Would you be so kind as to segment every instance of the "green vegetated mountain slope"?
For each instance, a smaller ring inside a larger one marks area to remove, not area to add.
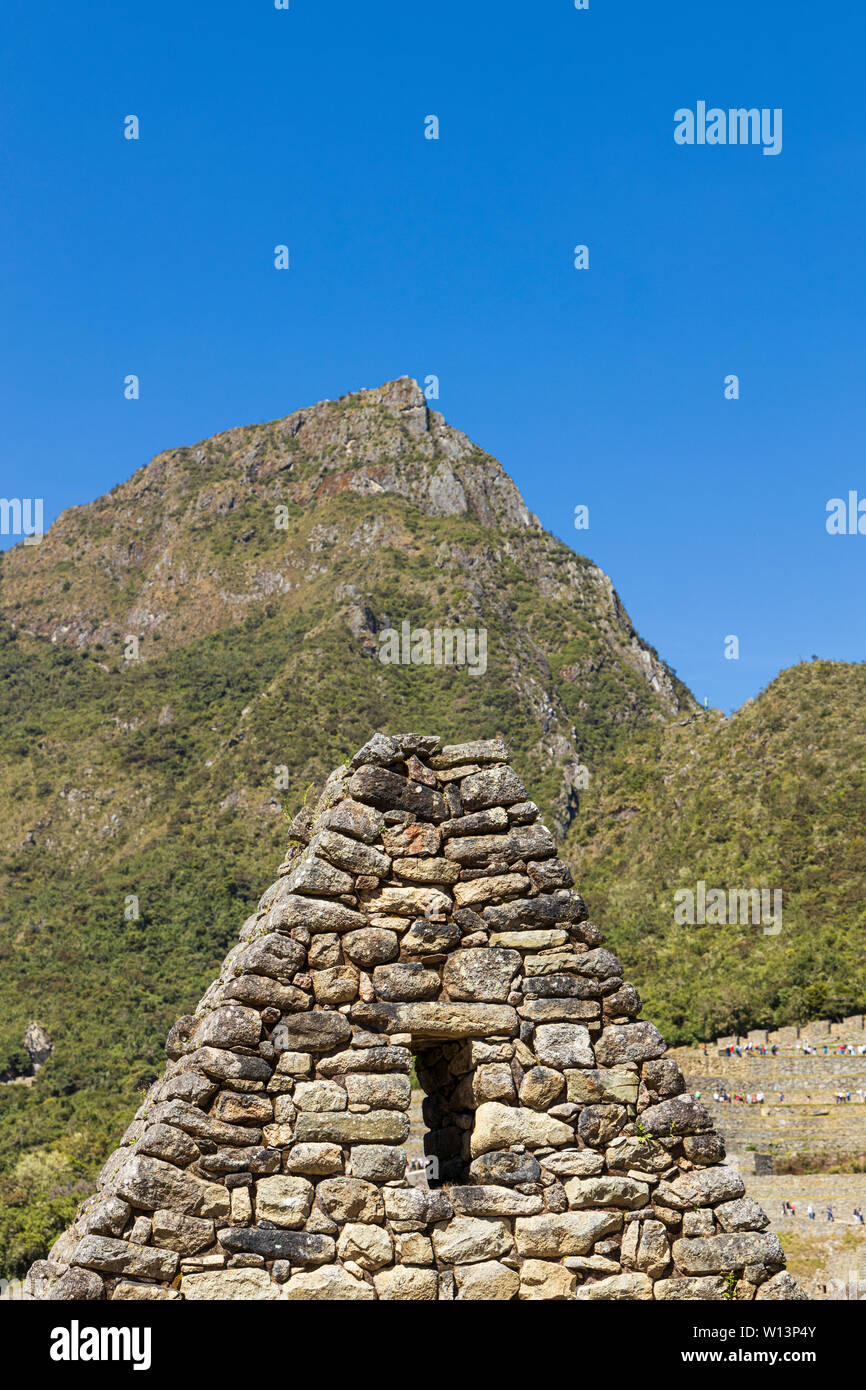
[[[0,1260],[12,1271],[35,1256],[126,1121],[138,1094],[163,1064],[163,1037],[176,1016],[194,1006],[282,857],[286,808],[294,812],[314,786],[379,728],[433,730],[449,741],[502,734],[552,826],[563,835],[578,806],[578,766],[600,767],[634,732],[695,708],[691,696],[634,630],[606,575],[542,530],[499,464],[429,409],[416,383],[403,380],[161,455],[106,497],[61,515],[39,546],[19,546],[4,556],[0,574],[0,879],[0,1074],[13,1078],[28,1070],[21,1040],[30,1019],[48,1029],[55,1050],[32,1084],[0,1085]],[[380,663],[378,633],[407,621],[413,626],[486,629],[487,671]],[[130,636],[139,638],[139,659],[127,659]]]
[[[607,576],[542,529],[499,464],[428,408],[418,385],[405,379],[160,455],[106,497],[61,515],[39,546],[19,546],[2,557],[0,580],[0,1075],[14,1080],[0,1087],[0,1267],[17,1273],[50,1244],[164,1060],[163,1039],[174,1019],[194,1006],[282,858],[287,818],[374,729],[434,731],[447,741],[499,735],[573,862],[588,903],[671,1041],[724,1029],[864,1007],[863,940],[863,668],[822,663],[788,672],[730,721],[704,710],[635,631]],[[712,885],[781,887],[785,892],[783,933],[672,926],[672,891],[701,877]],[[486,629],[487,672],[379,662],[379,633],[407,621],[413,626]],[[49,1031],[55,1050],[30,1085],[23,1030],[34,1019]]]
[[[866,666],[818,661],[786,670],[755,700],[750,700],[729,720],[712,710],[637,732],[591,783],[567,837],[568,856],[595,918],[604,926],[642,992],[645,1013],[661,1027],[669,1041],[690,1041],[732,1032],[863,1012],[866,996]],[[674,892],[696,886],[698,880],[725,890],[761,888],[782,891],[781,931],[773,935],[754,925],[676,925]]]

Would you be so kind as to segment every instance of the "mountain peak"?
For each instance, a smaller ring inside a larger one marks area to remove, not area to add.
[[[363,388],[342,398],[344,400],[358,399],[379,403],[391,410],[398,411],[421,409],[426,410],[427,402],[419,383],[413,377],[403,376],[387,382],[376,388]]]

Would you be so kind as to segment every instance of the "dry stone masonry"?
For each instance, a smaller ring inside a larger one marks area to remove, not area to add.
[[[317,804],[293,821],[287,858],[196,1011],[175,1024],[165,1045],[169,1059],[72,1226],[28,1275],[30,1292],[44,1299],[541,1300],[802,1299],[785,1268],[782,1249],[736,1171],[723,1165],[724,1147],[651,1022],[637,1021],[641,1000],[594,924],[499,739],[440,748],[436,737],[377,735],[329,779]],[[413,1058],[423,1092],[431,1185],[413,1185],[405,1163]]]

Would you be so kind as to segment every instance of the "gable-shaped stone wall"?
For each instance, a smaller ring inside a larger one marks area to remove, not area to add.
[[[178,1021],[165,1044],[169,1059],[73,1225],[29,1275],[30,1291],[48,1299],[687,1299],[803,1297],[784,1269],[781,1247],[735,1171],[723,1165],[724,1147],[651,1022],[637,1021],[641,1001],[597,929],[499,740],[441,748],[434,737],[378,735],[330,777],[316,806],[292,822],[288,856],[195,1013]],[[413,1055],[422,1088],[431,1184],[413,1185],[405,1166]]]

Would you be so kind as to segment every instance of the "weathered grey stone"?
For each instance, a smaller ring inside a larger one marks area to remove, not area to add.
[[[474,904],[481,905],[502,901],[525,892],[529,886],[529,882],[525,875],[518,873],[504,873],[492,876],[474,879],[467,882],[454,882],[454,900],[460,907],[470,907]],[[458,875],[460,866],[451,865]]]
[[[275,1008],[283,1012],[301,1012],[308,1008],[311,1002],[308,995],[303,991],[291,985],[282,983],[266,975],[252,974],[242,974],[225,985],[223,992],[224,999],[237,1001],[259,1010],[266,1008]]]
[[[569,1206],[573,1209],[597,1208],[610,1206],[634,1210],[647,1206],[649,1198],[649,1189],[647,1185],[626,1177],[608,1176],[576,1177],[564,1185]]]
[[[585,1144],[598,1148],[605,1148],[614,1139],[627,1120],[627,1113],[624,1106],[612,1104],[585,1105],[580,1114],[578,1124],[578,1133]]]
[[[441,986],[438,971],[418,963],[387,964],[376,967],[373,972],[373,986],[379,998],[388,1001],[414,1001],[435,999],[440,992]]]
[[[335,932],[340,933],[363,928],[367,925],[364,915],[338,903],[285,892],[276,899],[269,913],[268,922],[269,928],[289,931],[295,928],[304,928],[311,933],[324,932]]]
[[[120,1279],[115,1285],[111,1295],[112,1301],[180,1301],[181,1295],[177,1290],[164,1288],[157,1285],[130,1280]]]
[[[430,1190],[422,1188],[385,1188],[382,1193],[387,1218],[394,1230],[420,1229],[432,1223],[450,1220],[454,1213],[446,1192],[436,1189]]]
[[[641,1062],[661,1057],[665,1050],[664,1040],[658,1029],[648,1021],[637,1023],[610,1025],[603,1030],[595,1045],[595,1052],[598,1065],[602,1067],[612,1067],[627,1062]]]
[[[628,1137],[619,1137],[606,1149],[605,1158],[609,1170],[625,1170],[636,1168],[649,1173],[665,1172],[671,1165],[671,1155],[662,1145],[650,1138]]]
[[[674,1277],[658,1280],[653,1286],[653,1296],[656,1301],[718,1301],[726,1298],[726,1282],[721,1276],[691,1277]]]
[[[398,1146],[369,1144],[353,1146],[350,1151],[349,1170],[351,1176],[373,1182],[388,1182],[403,1178],[406,1170],[406,1151]]]
[[[323,1112],[344,1111],[347,1106],[347,1093],[345,1088],[332,1080],[323,1079],[314,1081],[297,1082],[293,1094],[293,1101],[299,1111]]]
[[[590,1105],[607,1102],[616,1102],[627,1105],[636,1105],[639,1085],[638,1074],[624,1067],[597,1069],[568,1070],[565,1074],[568,1101],[582,1105]]]
[[[237,1053],[224,1049],[209,1046],[198,1048],[184,1058],[183,1064],[186,1069],[197,1070],[218,1081],[267,1081],[271,1074],[271,1067],[264,1057]]]
[[[577,1300],[600,1301],[648,1301],[653,1299],[653,1283],[646,1274],[636,1273],[624,1273],[606,1278],[578,1288],[576,1295]]]
[[[378,838],[382,827],[382,816],[375,809],[349,798],[345,798],[336,805],[324,811],[318,823],[322,829],[330,829],[336,832],[350,836],[367,844],[374,844]]]
[[[161,1102],[153,1107],[151,1114],[155,1124],[172,1126],[191,1134],[198,1139],[210,1140],[215,1143],[235,1145],[256,1144],[262,1139],[260,1130],[250,1125],[236,1125],[227,1123],[203,1112],[200,1108],[179,1100]]]
[[[491,930],[500,931],[511,931],[524,928],[553,927],[581,921],[586,915],[585,905],[574,890],[564,889],[551,893],[507,902],[485,908],[483,915]],[[593,953],[578,958],[583,965]],[[587,969],[582,973],[592,973]]]
[[[757,1202],[747,1197],[723,1202],[715,1208],[715,1216],[724,1232],[731,1232],[753,1230],[764,1230],[769,1225],[769,1220]]]
[[[310,848],[300,860],[292,871],[286,876],[285,887],[288,892],[304,895],[336,896],[351,893],[354,887],[354,881],[351,875],[344,872],[325,859],[317,857]]]
[[[549,1067],[536,1066],[526,1072],[521,1083],[520,1092],[520,1100],[522,1104],[536,1110],[544,1110],[554,1103],[564,1090],[565,1083],[562,1073]]]
[[[401,1265],[430,1267],[435,1264],[432,1242],[429,1237],[418,1232],[408,1232],[397,1236],[396,1245],[396,1259]]]
[[[435,826],[419,822],[409,822],[405,824],[385,827],[382,833],[383,843],[387,852],[395,859],[416,855],[434,856],[439,853],[441,841],[441,831]]]
[[[661,1058],[645,1062],[641,1070],[641,1077],[648,1090],[653,1093],[655,1098],[664,1099],[682,1093],[686,1089],[685,1080],[679,1067],[673,1059]]]
[[[681,1239],[673,1244],[673,1255],[675,1264],[682,1273],[689,1275],[715,1274],[743,1268],[746,1264],[761,1263],[778,1267],[784,1264],[784,1255],[777,1236],[766,1233],[748,1232],[717,1235],[709,1238]]]
[[[521,1265],[519,1277],[520,1299],[524,1301],[538,1301],[542,1300],[561,1301],[574,1299],[576,1284],[576,1275],[562,1264],[540,1259],[525,1259]]]
[[[411,918],[424,917],[428,919],[445,918],[451,909],[452,901],[450,896],[438,888],[431,886],[386,885],[370,897],[368,906],[371,913],[380,916],[391,916]]]
[[[517,1219],[515,1225],[515,1239],[519,1255],[555,1259],[568,1255],[588,1254],[597,1240],[611,1232],[621,1229],[623,1220],[621,1211],[607,1210],[552,1213]]]
[[[654,1220],[632,1221],[626,1227],[622,1238],[620,1255],[623,1265],[630,1269],[645,1273],[654,1279],[662,1277],[668,1269],[670,1262],[670,1250],[666,1228],[662,1222]]]
[[[317,1187],[317,1199],[332,1220],[340,1224],[350,1222],[380,1223],[384,1219],[385,1211],[383,1196],[375,1184],[352,1177],[336,1177],[323,1180]]]
[[[742,1178],[736,1169],[725,1167],[713,1167],[694,1170],[680,1175],[672,1183],[661,1183],[657,1190],[657,1198],[664,1205],[680,1211],[701,1207],[714,1206],[719,1203],[730,1202],[743,1196],[745,1188]]]
[[[299,1114],[295,1130],[296,1142],[318,1141],[349,1145],[364,1143],[381,1143],[402,1144],[409,1134],[409,1120],[404,1112],[393,1110],[376,1110],[363,1114],[353,1113]]]
[[[449,815],[447,804],[441,794],[426,786],[414,782],[388,769],[366,765],[359,768],[347,783],[347,790],[353,799],[373,805],[382,810],[400,809],[435,823],[447,819]]]
[[[376,1294],[381,1301],[435,1301],[438,1295],[438,1277],[435,1270],[396,1266],[383,1270],[373,1276]]]
[[[285,1164],[287,1173],[312,1176],[329,1176],[341,1173],[343,1168],[342,1150],[340,1146],[332,1143],[307,1142],[293,1145],[286,1157]]]
[[[430,1002],[361,1004],[353,1007],[352,1016],[366,1025],[385,1027],[391,1032],[411,1035],[420,1040],[453,1039],[489,1036],[493,1034],[517,1034],[519,1025],[516,1011],[509,1006],[484,1003],[472,1004],[442,1001]]]
[[[460,793],[464,808],[468,812],[481,810],[495,806],[506,807],[526,799],[526,790],[519,778],[509,766],[501,764],[483,769],[462,779],[460,783]]]
[[[473,1159],[486,1152],[521,1144],[534,1148],[567,1143],[573,1140],[573,1131],[570,1126],[545,1114],[523,1107],[509,1106],[494,1102],[486,1102],[477,1109],[471,1140],[471,1152]]]
[[[514,1152],[508,1149],[500,1149],[487,1152],[475,1158],[470,1167],[470,1175],[477,1184],[501,1184],[512,1186],[537,1183],[541,1174],[541,1167],[537,1159],[530,1154]]]
[[[218,1091],[218,1084],[207,1077],[194,1072],[183,1072],[168,1078],[156,1086],[153,1096],[154,1101],[166,1101],[174,1099],[180,1099],[204,1108]]]
[[[409,1079],[403,1073],[379,1074],[354,1073],[346,1077],[346,1093],[350,1104],[365,1103],[375,1108],[390,1108],[404,1110],[408,1109],[411,1101],[411,1085]]]
[[[393,1239],[389,1232],[378,1226],[369,1224],[349,1222],[342,1228],[337,1245],[337,1253],[342,1261],[351,1260],[367,1272],[374,1272],[391,1263],[394,1253]]]
[[[460,816],[443,822],[440,827],[443,836],[475,836],[490,832],[507,830],[509,825],[509,816],[502,807],[494,807],[490,809]]]
[[[787,1271],[781,1271],[760,1285],[755,1296],[756,1300],[765,1301],[809,1301],[808,1297],[793,1278]]]
[[[193,1036],[194,1044],[200,1048],[211,1046],[231,1049],[237,1047],[256,1047],[261,1035],[261,1020],[256,1010],[239,1005],[228,1004],[217,1008],[202,1017],[196,1026]]]
[[[200,1161],[200,1166],[209,1172],[222,1175],[246,1172],[262,1175],[275,1172],[280,1168],[280,1149],[255,1145],[243,1148],[221,1146],[216,1153],[204,1155]],[[269,1137],[277,1131],[280,1142],[284,1142],[281,1127],[267,1125],[265,1134]]]
[[[46,1301],[95,1301],[105,1298],[105,1288],[102,1277],[95,1271],[78,1267],[72,1267],[65,1271],[56,1281],[48,1284],[46,1290],[40,1296]]]
[[[303,948],[299,943],[277,932],[273,932],[254,938],[244,946],[234,959],[234,969],[239,972],[247,972],[280,980],[290,980],[296,972],[304,968],[305,956]]]
[[[432,1237],[436,1258],[447,1264],[466,1264],[500,1257],[509,1253],[512,1247],[511,1231],[507,1223],[501,1220],[463,1216],[455,1216],[451,1221],[433,1230]]]
[[[370,927],[362,930],[347,933],[342,940],[343,952],[353,963],[366,969],[381,965],[396,959],[400,952],[400,940],[396,933],[386,929]]]
[[[275,1071],[275,1076],[284,1077],[303,1077],[309,1074],[313,1065],[312,1057],[308,1053],[284,1050],[280,1050]]]
[[[233,1268],[187,1274],[182,1278],[181,1289],[183,1299],[195,1301],[214,1300],[252,1301],[275,1300],[281,1296],[280,1286],[273,1282],[266,1270],[257,1268]],[[296,1278],[310,1277],[300,1275]]]
[[[82,1233],[118,1236],[123,1232],[131,1213],[130,1205],[114,1195],[107,1195],[95,1203],[79,1220],[78,1226]],[[59,1259],[59,1253],[55,1254],[58,1242],[52,1248],[51,1255],[54,1260]]]
[[[315,835],[310,844],[310,852],[327,860],[333,866],[348,873],[384,877],[391,869],[391,858],[379,850],[354,838],[348,837],[333,829],[325,828]],[[352,891],[342,889],[338,891]]]
[[[493,932],[490,936],[490,945],[516,949],[523,951],[537,951],[559,946],[567,942],[569,936],[563,928],[535,930],[526,929],[514,931]]]
[[[539,1025],[535,1032],[533,1043],[534,1050],[541,1063],[561,1071],[574,1067],[592,1067],[595,1061],[587,1027],[579,1024],[552,1023]]]
[[[705,1108],[689,1094],[683,1094],[648,1107],[641,1112],[640,1119],[645,1130],[650,1134],[656,1136],[679,1136],[698,1133],[711,1127],[712,1120]]]
[[[457,1294],[457,1301],[509,1301],[515,1297],[520,1287],[520,1277],[516,1271],[495,1260],[489,1260],[471,1264],[458,1265],[455,1271]]]
[[[552,1022],[575,1022],[594,1023],[600,1017],[600,1004],[594,1000],[583,1000],[572,998],[534,998],[528,1000],[519,1007],[518,1012],[521,1018],[538,1024]]]
[[[322,970],[341,965],[345,963],[342,947],[343,938],[335,932],[322,932],[310,937],[310,941],[306,953],[306,969],[302,978],[314,970]],[[352,932],[345,935],[351,936]]]
[[[412,856],[393,860],[393,871],[399,878],[415,884],[452,885],[456,884],[460,877],[460,867],[449,860],[439,857]]]
[[[452,1000],[504,1003],[508,997],[511,981],[522,965],[519,952],[493,947],[478,948],[458,950],[449,955],[444,965],[442,982]]]
[[[123,1163],[115,1179],[115,1193],[136,1209],[150,1211],[165,1208],[172,1208],[184,1214],[213,1218],[229,1217],[229,1194],[221,1185],[203,1181],[162,1161],[142,1156],[130,1155]]]
[[[321,1009],[306,1014],[286,1016],[280,1026],[281,1037],[280,1046],[281,1050],[309,1052],[321,1052],[345,1045],[351,1037],[351,1026],[344,1015],[330,1009]]]
[[[259,1125],[270,1122],[274,1116],[273,1102],[267,1096],[239,1093],[223,1089],[216,1098],[211,1108],[210,1115],[215,1119],[230,1125],[244,1124]]]
[[[283,1296],[289,1301],[375,1301],[376,1291],[361,1278],[354,1278],[343,1266],[331,1265],[293,1275],[284,1286]]]
[[[184,1015],[173,1024],[166,1038],[165,1047],[166,1055],[171,1059],[178,1059],[187,1053],[194,1045],[192,1040],[197,1026],[198,1021],[194,1016]]]
[[[461,744],[446,745],[429,759],[433,769],[445,769],[469,763],[506,762],[508,754],[504,741],[498,738],[487,740],[478,740]]]
[[[722,1162],[726,1155],[725,1145],[722,1137],[714,1132],[707,1132],[694,1135],[686,1135],[683,1141],[683,1150],[685,1155],[692,1163],[704,1165],[713,1165]]]
[[[294,1265],[315,1266],[334,1262],[336,1250],[335,1240],[330,1236],[289,1229],[269,1229],[258,1227],[229,1227],[218,1232],[219,1242],[225,1249],[235,1253],[249,1253],[261,1255],[266,1259],[288,1259]]]
[[[540,892],[549,892],[562,887],[572,887],[574,881],[571,871],[566,864],[557,859],[540,862],[531,862],[527,864],[527,873],[533,887]]]
[[[345,964],[312,972],[313,988],[317,1003],[321,1005],[338,1005],[351,1002],[358,997],[359,981],[360,977],[357,967],[352,964]]]
[[[311,1209],[315,1190],[313,1184],[299,1176],[275,1174],[259,1179],[255,1185],[255,1205],[256,1217],[259,1222],[266,1221],[280,1228],[297,1230],[303,1227]]]
[[[595,1177],[603,1171],[604,1163],[604,1156],[590,1149],[566,1149],[560,1152],[544,1155],[543,1166],[546,1171],[560,1177]]]
[[[154,1210],[151,1237],[153,1245],[174,1251],[181,1256],[191,1256],[207,1248],[213,1243],[215,1236],[215,1226],[213,1221],[194,1217],[167,1208]]]
[[[456,1186],[449,1188],[449,1196],[456,1214],[486,1217],[507,1217],[537,1215],[543,1210],[542,1198],[494,1185],[478,1185],[474,1186]]]
[[[641,997],[633,985],[625,983],[613,993],[605,994],[603,1001],[603,1014],[605,1021],[612,1020],[619,1022],[626,1017],[634,1017],[641,1011],[642,1005]]]
[[[404,954],[421,956],[446,952],[451,950],[460,942],[461,934],[459,927],[452,922],[437,922],[420,919],[413,922],[412,926],[402,939],[402,950]]]
[[[176,1253],[109,1237],[87,1235],[78,1244],[73,1255],[74,1264],[105,1274],[124,1274],[156,1280],[172,1279],[177,1271],[178,1258]]]
[[[373,1072],[409,1072],[412,1064],[412,1055],[408,1048],[397,1046],[376,1046],[358,1050],[344,1051],[320,1060],[317,1067],[321,1074],[329,1077],[354,1073]]]
[[[163,1124],[154,1124],[147,1127],[137,1141],[135,1147],[136,1153],[146,1155],[169,1162],[182,1167],[189,1165],[199,1157],[199,1148],[188,1135],[169,1125]]]
[[[500,861],[508,864],[520,859],[536,858],[541,859],[554,855],[556,851],[555,842],[546,827],[538,824],[522,827],[513,827],[506,833],[475,836],[453,836],[446,841],[444,852],[446,856],[465,866],[481,867]]]

